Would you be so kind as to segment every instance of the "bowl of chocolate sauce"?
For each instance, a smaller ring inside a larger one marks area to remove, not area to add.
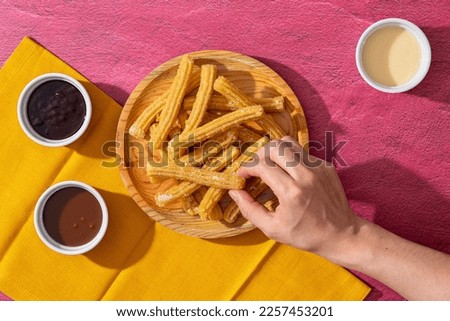
[[[90,186],[82,182],[76,181],[65,181],[52,186],[42,194],[36,205],[34,215],[34,222],[37,233],[41,240],[50,248],[60,253],[70,255],[82,254],[91,250],[101,241],[106,231],[108,224],[108,212],[105,201],[97,190]]]
[[[92,108],[90,98],[86,90],[80,82],[73,78],[67,75],[59,73],[49,73],[40,76],[34,79],[25,86],[19,98],[17,111],[20,125],[29,138],[38,143],[45,146],[55,147],[64,146],[70,144],[79,138],[85,131],[89,124],[92,112]]]

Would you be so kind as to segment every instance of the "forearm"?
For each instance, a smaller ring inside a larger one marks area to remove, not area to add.
[[[404,239],[374,224],[361,219],[357,230],[354,234],[354,239],[349,246],[348,255],[343,256],[340,262],[335,262],[351,269],[356,270],[375,278],[389,286],[409,300],[450,300],[450,256]]]

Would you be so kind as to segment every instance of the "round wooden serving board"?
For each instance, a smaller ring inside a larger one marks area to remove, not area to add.
[[[128,134],[128,129],[141,113],[148,106],[158,97],[168,90],[179,64],[181,57],[176,57],[162,64],[154,70],[140,82],[131,94],[126,103],[119,119],[116,138],[119,144],[120,165],[119,170],[125,185],[133,199],[154,220],[180,233],[201,238],[220,238],[234,236],[251,230],[255,227],[241,216],[235,223],[230,224],[220,221],[209,221],[201,220],[199,216],[191,216],[183,212],[180,203],[174,203],[169,207],[164,209],[156,206],[154,199],[155,194],[166,189],[173,184],[173,180],[166,180],[159,184],[151,184],[146,176],[145,166],[148,157],[146,148],[147,140],[135,138]],[[272,97],[281,95],[285,97],[286,112],[271,114],[289,135],[297,138],[302,145],[307,144],[308,140],[308,131],[303,111],[297,98],[291,89],[280,76],[267,66],[255,59],[241,54],[227,51],[211,50],[194,52],[189,54],[194,60],[196,65],[209,64],[215,64],[218,68],[218,74],[226,77],[243,91],[251,97]]]

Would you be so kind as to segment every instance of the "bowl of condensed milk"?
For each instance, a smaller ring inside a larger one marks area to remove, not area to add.
[[[378,21],[365,30],[361,36],[357,45],[356,54],[356,62],[358,70],[364,80],[374,88],[384,92],[393,93],[404,92],[413,88],[419,84],[424,78],[428,72],[431,61],[431,49],[427,38],[420,28],[414,24],[406,20],[397,18],[390,18]]]

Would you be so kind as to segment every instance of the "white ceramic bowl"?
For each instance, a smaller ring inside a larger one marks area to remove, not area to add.
[[[75,79],[67,75],[60,73],[48,73],[37,77],[28,83],[21,92],[18,102],[17,111],[19,122],[22,128],[28,137],[37,143],[45,146],[56,147],[64,146],[72,143],[78,139],[86,130],[90,121],[92,113],[92,107],[90,98],[88,93],[82,84]],[[29,121],[27,114],[27,105],[31,94],[39,85],[52,80],[59,80],[68,82],[77,88],[83,96],[86,107],[86,112],[84,120],[81,126],[72,136],[59,140],[52,140],[42,136],[34,130]]]
[[[397,18],[387,18],[389,19],[384,19],[377,22],[368,27],[361,36],[358,42],[356,50],[356,62],[358,70],[362,77],[369,85],[378,90],[389,93],[397,93],[404,92],[413,88],[419,84],[424,78],[428,72],[431,61],[431,49],[427,38],[420,28],[419,28],[414,24],[406,20]],[[365,42],[372,33],[387,26],[396,26],[404,28],[414,36],[419,45],[421,53],[421,58],[418,70],[414,77],[404,84],[397,86],[386,86],[375,81],[367,74],[362,61],[362,54]]]
[[[98,191],[86,184],[78,181],[63,181],[48,188],[40,197],[36,205],[34,213],[34,224],[38,235],[43,242],[50,248],[55,251],[63,254],[72,255],[82,254],[89,251],[99,244],[106,232],[108,224],[108,210],[105,201]],[[73,247],[60,244],[50,237],[44,226],[43,217],[43,210],[48,199],[57,191],[68,187],[76,187],[84,189],[92,194],[100,204],[102,212],[102,224],[96,236],[92,240],[85,244]]]

